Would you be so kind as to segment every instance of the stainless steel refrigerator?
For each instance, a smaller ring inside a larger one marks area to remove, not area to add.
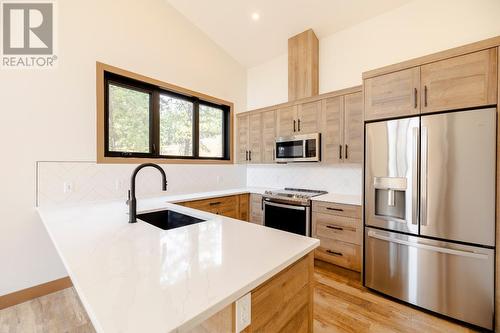
[[[491,108],[420,116],[402,119],[367,123],[365,129],[365,188],[364,283],[367,287],[426,309],[466,322],[489,329],[493,328],[494,302],[495,199],[496,133],[496,109]]]

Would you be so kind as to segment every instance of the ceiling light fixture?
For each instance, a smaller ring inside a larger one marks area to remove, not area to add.
[[[260,18],[260,17],[259,13],[255,12],[251,15],[251,16],[254,21],[258,21]]]

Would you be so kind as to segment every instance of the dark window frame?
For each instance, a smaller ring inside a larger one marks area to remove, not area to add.
[[[184,160],[231,161],[231,109],[228,105],[218,104],[193,96],[186,95],[175,91],[120,75],[112,72],[104,71],[104,157],[135,158],[153,159],[174,160]],[[149,153],[125,152],[109,151],[109,87],[110,83],[114,85],[121,86],[125,88],[150,93],[150,102],[149,111],[150,115],[149,138]],[[193,103],[193,156],[169,155],[160,155],[160,95],[167,95],[188,101]],[[223,112],[223,120],[222,145],[223,157],[207,157],[199,156],[199,108],[200,104],[219,109]]]

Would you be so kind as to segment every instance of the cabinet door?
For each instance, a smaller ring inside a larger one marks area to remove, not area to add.
[[[297,128],[296,120],[297,108],[296,106],[291,106],[287,107],[281,108],[277,110],[277,133],[279,137],[284,137],[288,136],[293,135]]]
[[[364,116],[365,120],[371,120],[413,115],[420,113],[420,108],[418,94],[418,89],[420,85],[420,67],[416,67],[401,71],[366,79],[364,82],[365,98],[364,105],[365,103]]]
[[[305,134],[314,133],[320,132],[321,110],[321,101],[316,101],[314,102],[306,103],[298,105],[297,118],[297,132],[301,134]]]
[[[276,110],[270,110],[262,113],[262,136],[263,150],[262,163],[270,163],[274,162],[275,158],[275,149],[276,127]]]
[[[348,163],[362,163],[363,146],[363,122],[362,118],[363,108],[363,101],[362,92],[351,94],[344,96],[344,161]]]
[[[323,105],[322,122],[323,126],[322,131],[322,144],[323,148],[322,155],[322,161],[329,163],[339,163],[341,160],[342,133],[343,127],[342,125],[343,121],[342,117],[344,106],[344,96],[338,96],[337,97],[333,97],[323,100]]]
[[[262,163],[262,113],[250,113],[249,118],[249,163]]]
[[[262,225],[263,224],[263,220],[262,199],[262,195],[256,194],[251,194],[250,197],[250,216],[249,221],[253,223]]]
[[[422,113],[473,107],[496,104],[497,100],[497,49],[495,48],[464,55],[428,64],[421,67],[422,89]]]
[[[238,146],[237,151],[237,163],[246,163],[247,161],[249,146],[249,117],[246,113],[245,115],[237,115],[237,142]]]

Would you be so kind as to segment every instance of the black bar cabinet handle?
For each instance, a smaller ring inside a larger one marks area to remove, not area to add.
[[[342,159],[342,145],[339,145],[339,159]]]
[[[414,88],[414,108],[417,108],[418,104],[418,93],[417,88]]]
[[[246,150],[246,161],[248,161],[248,150]]]
[[[251,155],[252,153],[250,149],[249,154],[249,161],[251,161],[252,160]]]
[[[327,210],[338,211],[343,212],[344,210],[340,208],[338,208],[326,207]]]
[[[293,132],[296,132],[296,120],[293,120]]]
[[[424,87],[424,106],[427,107],[428,105],[428,89],[426,85]]]
[[[347,161],[348,157],[348,146],[346,143],[345,148],[345,158]]]
[[[298,119],[298,131],[299,133],[301,129],[300,128],[301,121],[302,120]]]
[[[327,253],[337,256],[342,256],[344,255],[340,252],[337,252],[329,250],[326,250]]]
[[[209,205],[212,206],[219,205],[223,202],[217,201],[219,202],[210,202]]]
[[[343,228],[335,226],[328,225],[325,227],[332,229],[341,231],[345,230]]]

